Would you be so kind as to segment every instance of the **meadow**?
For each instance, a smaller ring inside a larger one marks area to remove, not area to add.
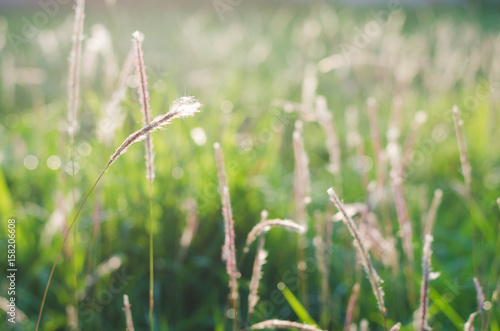
[[[397,2],[371,7],[348,7],[324,3],[226,1],[173,3],[87,2],[82,27],[81,57],[75,72],[75,10],[61,0],[51,16],[40,6],[1,9],[0,16],[0,184],[1,252],[7,252],[9,219],[16,219],[16,324],[8,322],[9,278],[0,280],[0,330],[35,330],[53,264],[61,246],[40,319],[40,330],[131,330],[125,315],[130,312],[135,330],[244,330],[268,320],[305,330],[388,330],[400,322],[402,330],[449,330],[500,330],[499,290],[500,142],[500,10],[496,8],[407,6]],[[137,143],[113,161],[93,190],[68,234],[76,212],[115,151],[127,137],[177,106],[176,100],[191,95],[202,105],[192,117],[174,120],[162,131],[144,134],[146,143]],[[150,236],[153,240],[153,326],[150,314]],[[144,76],[137,70],[137,42],[142,46]],[[2,268],[7,275],[7,258],[2,256]],[[382,308],[377,286],[384,292]],[[374,270],[383,283],[372,280]],[[250,232],[256,242],[246,244]],[[151,161],[154,165],[154,182],[151,178]]]

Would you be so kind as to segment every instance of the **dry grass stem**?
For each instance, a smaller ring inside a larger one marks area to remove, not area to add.
[[[336,194],[333,188],[328,189],[328,191],[330,198],[340,212],[342,212],[344,219],[344,223],[350,232],[354,239],[354,244],[360,254],[363,265],[368,277],[378,304],[379,309],[383,317],[385,325],[386,323],[386,310],[384,302],[384,293],[381,287],[382,281],[374,268],[370,257],[360,233],[355,223],[345,210],[342,203]]]
[[[399,322],[393,326],[389,331],[396,331],[400,330],[401,326],[401,322],[400,324]]]
[[[143,117],[143,126],[149,125],[151,121],[151,115],[149,101],[149,95],[147,78],[146,73],[146,69],[143,56],[142,45],[142,41],[144,37],[139,31],[133,32],[133,41],[135,48],[135,57],[136,75],[138,79],[138,93],[141,106],[141,110]],[[146,160],[147,178],[151,183],[155,178],[153,158],[154,160],[153,144],[151,134],[147,133],[145,138],[146,154]]]
[[[68,109],[69,107],[68,118],[69,122],[68,129],[71,144],[74,145],[74,138],[77,127],[77,116],[80,92],[79,83],[81,63],[83,33],[83,29],[85,14],[85,0],[77,0],[75,10],[75,19],[73,28],[72,43],[72,47],[69,59],[69,69],[68,92],[69,98]]]
[[[229,277],[230,298],[235,314],[233,320],[233,327],[236,331],[237,326],[238,310],[238,300],[239,296],[238,291],[238,285],[237,280],[240,276],[237,268],[235,243],[234,222],[230,199],[229,190],[227,184],[226,172],[221,147],[217,141],[214,145],[215,155],[218,170],[219,184],[219,188],[221,196],[224,222],[225,238],[224,245],[222,249],[222,258],[226,263],[226,270]]]
[[[483,306],[485,299],[485,297],[483,293],[482,288],[477,277],[474,277],[473,279],[476,291],[477,297],[478,307],[477,312],[480,314],[482,323],[483,323],[484,319],[484,313]]]
[[[352,320],[355,306],[359,290],[360,287],[358,283],[355,283],[352,289],[351,295],[350,295],[346,312],[344,331],[348,331]]]
[[[297,232],[301,234],[305,233],[305,227],[296,223],[291,220],[271,219],[273,220],[267,220],[258,224],[249,232],[244,250],[245,253],[248,252],[250,246],[260,234],[269,231],[273,227],[280,227],[289,231],[293,231]]]
[[[144,140],[146,138],[147,134],[163,128],[167,125],[174,119],[192,116],[200,110],[201,105],[194,97],[188,96],[186,97],[182,97],[174,102],[168,113],[159,116],[152,120],[150,124],[133,133],[128,137],[124,141],[116,151],[110,158],[108,165],[110,165],[120,156],[134,143]]]
[[[429,298],[428,294],[429,290],[429,281],[438,275],[431,273],[431,261],[432,247],[431,247],[433,239],[432,235],[428,234],[425,236],[425,240],[423,249],[422,264],[422,277],[420,293],[420,305],[418,317],[415,324],[415,329],[422,331],[428,330],[427,319],[427,313],[429,305]]]
[[[471,314],[464,325],[464,331],[474,331],[473,323],[474,321],[475,316],[479,313],[476,311]]]
[[[272,329],[292,329],[302,331],[324,331],[314,326],[290,321],[273,319],[271,320],[267,320],[253,325],[249,328],[253,330]]]
[[[124,308],[126,319],[126,327],[127,331],[134,331],[134,327],[132,318],[131,309],[130,310],[131,305],[129,301],[129,299],[128,295],[124,294]]]
[[[466,189],[467,198],[470,198],[471,190],[471,167],[467,155],[467,150],[464,135],[462,129],[463,122],[460,117],[460,113],[458,107],[454,105],[453,110],[453,115],[456,135],[457,137],[460,156],[460,160],[462,168],[462,171],[464,178]]]
[[[259,299],[258,290],[260,280],[262,276],[262,266],[266,263],[267,253],[264,249],[264,234],[263,230],[260,234],[255,258],[252,273],[252,275],[249,287],[248,306],[248,322],[251,322],[251,316],[257,303]],[[267,211],[263,210],[261,214],[261,219],[260,224],[263,224],[266,220],[268,215]]]
[[[344,209],[346,213],[349,217],[353,217],[357,214],[363,214],[368,212],[369,210],[369,206],[365,203],[353,203],[349,204],[344,204]],[[343,214],[342,212],[338,212],[331,217],[331,220],[334,222],[342,221],[343,219]]]
[[[424,236],[432,233],[432,231],[435,221],[437,213],[437,211],[441,203],[443,193],[441,189],[436,189],[434,193],[433,199],[430,207],[425,219],[425,221]]]

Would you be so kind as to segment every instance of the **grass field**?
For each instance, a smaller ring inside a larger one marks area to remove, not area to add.
[[[431,267],[441,275],[429,282],[428,325],[435,330],[459,330],[479,305],[473,280],[476,276],[483,290],[482,313],[474,318],[475,330],[500,330],[500,309],[493,293],[500,289],[499,266],[500,129],[500,25],[498,9],[405,7],[382,4],[378,7],[340,7],[325,3],[254,3],[250,1],[176,4],[88,3],[84,22],[77,121],[74,147],[68,136],[68,77],[74,16],[71,4],[63,5],[44,24],[36,14],[44,11],[41,7],[4,9],[0,13],[1,106],[0,111],[0,180],[1,252],[7,252],[9,219],[16,219],[16,325],[2,310],[0,330],[34,330],[46,285],[62,240],[81,202],[122,141],[143,125],[135,69],[126,75],[126,93],[115,108],[109,106],[136,30],[141,30],[152,117],[165,113],[176,98],[192,95],[204,105],[198,115],[174,122],[165,130],[153,133],[156,177],[152,185],[152,207],[150,211],[144,144],[135,144],[109,167],[84,207],[55,268],[42,315],[40,330],[122,330],[126,328],[123,295],[128,294],[135,330],[150,329],[149,217],[151,211],[154,233],[154,330],[226,330],[234,329],[225,262],[221,258],[225,227],[213,143],[220,142],[225,164],[234,220],[240,306],[238,328],[246,328],[250,282],[257,248],[255,243],[243,257],[247,235],[260,220],[262,210],[267,210],[269,219],[290,219],[308,226],[305,235],[275,227],[265,234],[264,248],[268,252],[258,290],[260,298],[249,324],[275,319],[311,323],[324,330],[375,330],[384,330],[384,322],[350,234],[329,199],[326,189],[333,187],[344,204],[363,203],[354,219],[368,245],[373,264],[383,283],[388,328],[400,321],[403,330],[414,330],[414,314],[419,308],[424,232],[435,190],[443,190],[433,229]],[[464,178],[452,111],[454,104],[460,110],[462,134],[471,168],[470,195]],[[335,147],[327,144],[326,122],[333,125],[340,152],[340,172],[332,171]],[[310,178],[297,163],[300,122]],[[180,242],[187,225],[199,220],[189,248]],[[0,297],[9,300],[9,279],[2,276]],[[351,312],[346,308],[356,282],[360,290]],[[400,163],[407,165],[401,183],[392,178]],[[344,329],[346,315],[351,316],[352,327]],[[2,269],[8,274],[7,258],[2,255]],[[377,148],[376,131],[382,147]]]

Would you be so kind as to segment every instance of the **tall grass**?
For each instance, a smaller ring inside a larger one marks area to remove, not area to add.
[[[72,229],[76,222],[81,211],[87,200],[109,167],[117,160],[119,156],[123,155],[130,146],[145,139],[152,132],[162,129],[174,119],[192,116],[200,110],[201,104],[192,97],[183,97],[174,102],[167,113],[159,116],[152,120],[151,123],[145,126],[139,130],[129,135],[110,158],[107,164],[90,189],[83,200],[75,216],[70,224],[55,258],[46,286],[42,300],[37,322],[36,330],[40,329],[39,328],[42,314],[47,294],[54,271],[61,252],[65,244]]]
[[[150,330],[153,331],[154,327],[154,321],[153,317],[154,311],[154,263],[153,240],[153,181],[155,176],[153,158],[154,160],[154,155],[152,137],[150,133],[148,133],[145,138],[146,156],[145,154],[147,172],[146,176],[149,182],[149,263],[150,267],[149,271],[150,275],[149,304],[149,314]],[[146,126],[150,124],[151,119],[151,115],[149,103],[149,95],[147,78],[146,73],[146,69],[143,57],[142,44],[143,35],[137,30],[133,35],[133,42],[135,47],[136,59],[136,75],[139,82],[138,86],[139,98],[141,106],[141,110],[143,117],[143,125]]]

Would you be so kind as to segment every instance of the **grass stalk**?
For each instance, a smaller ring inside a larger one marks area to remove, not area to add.
[[[296,322],[281,320],[274,319],[272,320],[268,320],[255,324],[250,327],[251,330],[274,329],[292,329],[302,331],[323,331],[315,326]]]
[[[226,263],[226,270],[230,278],[229,283],[230,292],[229,296],[232,308],[234,310],[233,323],[233,329],[234,331],[238,330],[238,308],[239,296],[237,279],[239,278],[239,273],[237,269],[236,255],[235,242],[234,223],[233,215],[231,205],[226,173],[221,147],[219,143],[214,143],[215,156],[218,170],[219,186],[223,209],[223,215],[225,227],[225,241],[222,250],[222,258]]]
[[[384,293],[381,287],[382,281],[378,275],[374,267],[362,237],[355,223],[345,210],[342,203],[336,194],[333,188],[329,188],[327,191],[331,200],[342,214],[344,223],[353,237],[354,239],[354,244],[361,256],[361,259],[366,273],[372,286],[373,291],[378,304],[379,309],[383,317],[385,330],[387,330],[387,320],[386,316],[387,312],[384,301]]]
[[[163,128],[165,126],[169,124],[173,119],[187,117],[191,116],[198,112],[201,105],[198,101],[191,97],[182,97],[174,103],[166,114],[158,116],[148,125],[129,135],[110,158],[107,164],[94,183],[82,202],[65,235],[62,243],[59,249],[54,262],[47,282],[38,316],[36,331],[38,331],[45,302],[47,294],[54,271],[60,255],[63,248],[66,243],[72,228],[73,228],[82,209],[90,195],[94,190],[104,174],[111,164],[116,161],[119,156],[123,155],[130,146],[135,143],[144,140],[147,134]]]
[[[262,266],[266,263],[267,251],[264,250],[264,236],[265,232],[261,231],[259,238],[256,254],[254,261],[253,267],[252,274],[249,287],[250,292],[248,298],[248,307],[247,324],[250,325],[251,321],[251,316],[257,303],[259,299],[258,290],[260,280],[262,276]],[[261,219],[260,224],[263,224],[266,220],[268,215],[267,211],[263,210],[261,214]]]
[[[352,289],[351,295],[350,295],[346,312],[345,322],[344,327],[344,331],[348,331],[350,330],[350,326],[353,319],[354,310],[356,303],[360,287],[359,283],[355,283]]]
[[[149,303],[149,314],[150,330],[154,331],[154,321],[153,317],[154,313],[154,267],[153,234],[153,209],[152,205],[153,193],[153,181],[155,176],[153,163],[154,157],[152,137],[150,133],[147,133],[145,138],[146,156],[145,155],[147,172],[146,176],[149,182],[149,270],[150,274]],[[136,75],[139,79],[138,89],[144,126],[150,125],[151,117],[149,102],[149,95],[147,78],[145,69],[146,69],[143,56],[142,43],[143,36],[138,30],[133,35],[133,40],[135,48],[136,56],[135,62],[136,66]]]
[[[127,331],[134,331],[134,327],[132,318],[131,309],[130,310],[131,305],[129,301],[129,299],[128,295],[124,294],[123,298],[124,300],[124,308],[126,319],[126,325]]]

